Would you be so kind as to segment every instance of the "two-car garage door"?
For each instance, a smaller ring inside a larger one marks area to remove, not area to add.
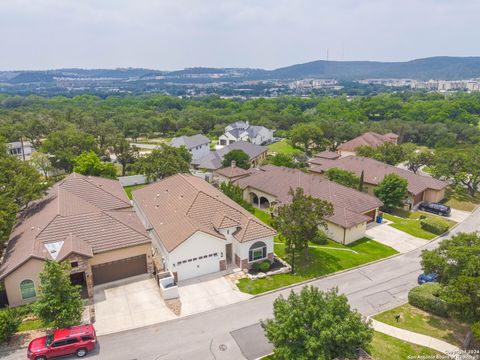
[[[122,279],[128,277],[142,274],[147,272],[147,263],[146,254],[127,258],[115,261],[100,264],[92,266],[93,281],[95,286],[96,285]]]

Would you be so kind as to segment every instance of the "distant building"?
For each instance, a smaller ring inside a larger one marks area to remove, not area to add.
[[[263,145],[268,143],[273,140],[273,134],[274,130],[271,130],[263,126],[250,125],[249,122],[238,121],[229,125],[225,127],[225,133],[219,137],[218,144],[218,148],[229,145],[240,140],[249,142],[256,145]]]
[[[27,161],[31,159],[31,155],[35,150],[30,142],[26,141],[22,142],[23,141],[14,141],[16,142],[11,142],[7,144],[7,151],[10,155],[14,155],[18,158],[23,161]]]
[[[197,134],[198,135],[176,137],[172,139],[169,145],[175,147],[185,146],[192,156],[192,160],[198,159],[209,154],[210,150],[210,139],[203,135]]]
[[[341,156],[356,155],[356,149],[361,146],[376,147],[382,145],[387,142],[397,144],[398,139],[398,135],[393,133],[389,133],[384,135],[373,132],[367,132],[353,139],[343,143],[338,146],[337,151]]]

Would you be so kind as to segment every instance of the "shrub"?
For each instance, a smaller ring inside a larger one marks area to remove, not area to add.
[[[266,272],[270,269],[271,265],[270,261],[266,260],[260,263],[260,269],[262,272]]]
[[[318,230],[316,235],[312,240],[311,238],[311,242],[315,244],[322,245],[326,244],[328,240],[328,237],[324,231]]]
[[[421,226],[421,228],[425,230],[434,234],[439,235],[444,233],[449,230],[449,225],[444,220],[435,218],[433,217],[427,217],[425,218],[420,220]]]
[[[251,269],[256,272],[260,271],[260,265],[262,265],[258,262],[256,262],[252,264]]]
[[[441,285],[437,283],[427,283],[411,289],[408,295],[408,300],[410,304],[431,313],[443,317],[448,317],[447,309],[447,305],[445,301],[439,297],[441,290]]]
[[[0,312],[0,342],[5,342],[9,340],[16,332],[18,328],[22,321],[21,317],[16,309],[6,308]]]

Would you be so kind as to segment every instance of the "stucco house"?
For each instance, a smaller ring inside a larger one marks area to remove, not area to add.
[[[393,133],[381,134],[373,132],[367,132],[355,138],[345,142],[341,144],[337,147],[337,151],[342,157],[352,155],[356,155],[356,148],[361,146],[376,147],[381,145],[387,142],[397,144],[398,140],[398,135]]]
[[[243,196],[245,200],[250,202],[256,207],[263,209],[272,208],[274,213],[277,207],[291,202],[290,189],[303,188],[305,194],[324,200],[332,202],[334,212],[332,216],[327,217],[327,227],[325,231],[329,238],[343,244],[349,244],[365,236],[367,223],[374,221],[379,207],[384,204],[375,197],[367,194],[303,172],[299,170],[268,165],[258,169],[247,177],[243,177],[235,182],[243,191]]]
[[[31,156],[35,150],[33,146],[30,142],[26,141],[17,141],[13,142],[7,143],[7,153],[8,153],[15,156],[19,159],[23,161],[27,161],[30,160]]]
[[[435,202],[441,201],[445,196],[445,191],[448,185],[446,182],[427,176],[420,175],[370,158],[359,157],[351,155],[337,159],[329,159],[317,157],[310,160],[310,171],[323,177],[324,172],[331,168],[340,168],[352,172],[358,176],[364,175],[364,182],[368,194],[374,195],[374,189],[383,179],[387,174],[394,173],[408,181],[408,197],[406,201],[406,206],[410,209],[415,207],[424,201]]]
[[[8,242],[5,257],[0,269],[0,280],[4,283],[10,307],[34,302],[38,292],[39,274],[43,269],[45,260],[68,261],[71,265],[70,277],[73,283],[83,286],[82,295],[89,298],[93,298],[93,286],[104,283],[152,271],[151,241],[118,181],[94,177],[88,177],[74,173],[54,185],[46,196],[33,204],[20,216]]]
[[[183,136],[174,138],[170,141],[169,145],[175,147],[185,146],[192,156],[192,160],[198,159],[209,154],[210,150],[210,139],[202,134],[198,134],[191,136]]]
[[[132,192],[134,205],[144,225],[151,235],[154,249],[165,270],[170,270],[180,281],[224,270],[230,265],[247,269],[255,262],[267,260],[273,261],[274,252],[273,245],[274,230],[266,225],[210,184],[199,178],[189,174],[177,174]]]
[[[273,140],[273,136],[274,130],[271,130],[263,126],[250,125],[249,122],[238,121],[225,127],[225,133],[220,136],[218,142],[218,146],[219,148],[233,143],[237,141],[247,141],[257,145],[263,145],[268,143]]]

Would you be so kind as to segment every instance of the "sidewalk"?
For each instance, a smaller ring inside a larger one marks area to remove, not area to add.
[[[472,360],[475,358],[469,355],[457,347],[446,342],[429,336],[402,329],[371,319],[372,325],[375,331],[377,331],[407,342],[430,348],[447,355],[455,359]]]

